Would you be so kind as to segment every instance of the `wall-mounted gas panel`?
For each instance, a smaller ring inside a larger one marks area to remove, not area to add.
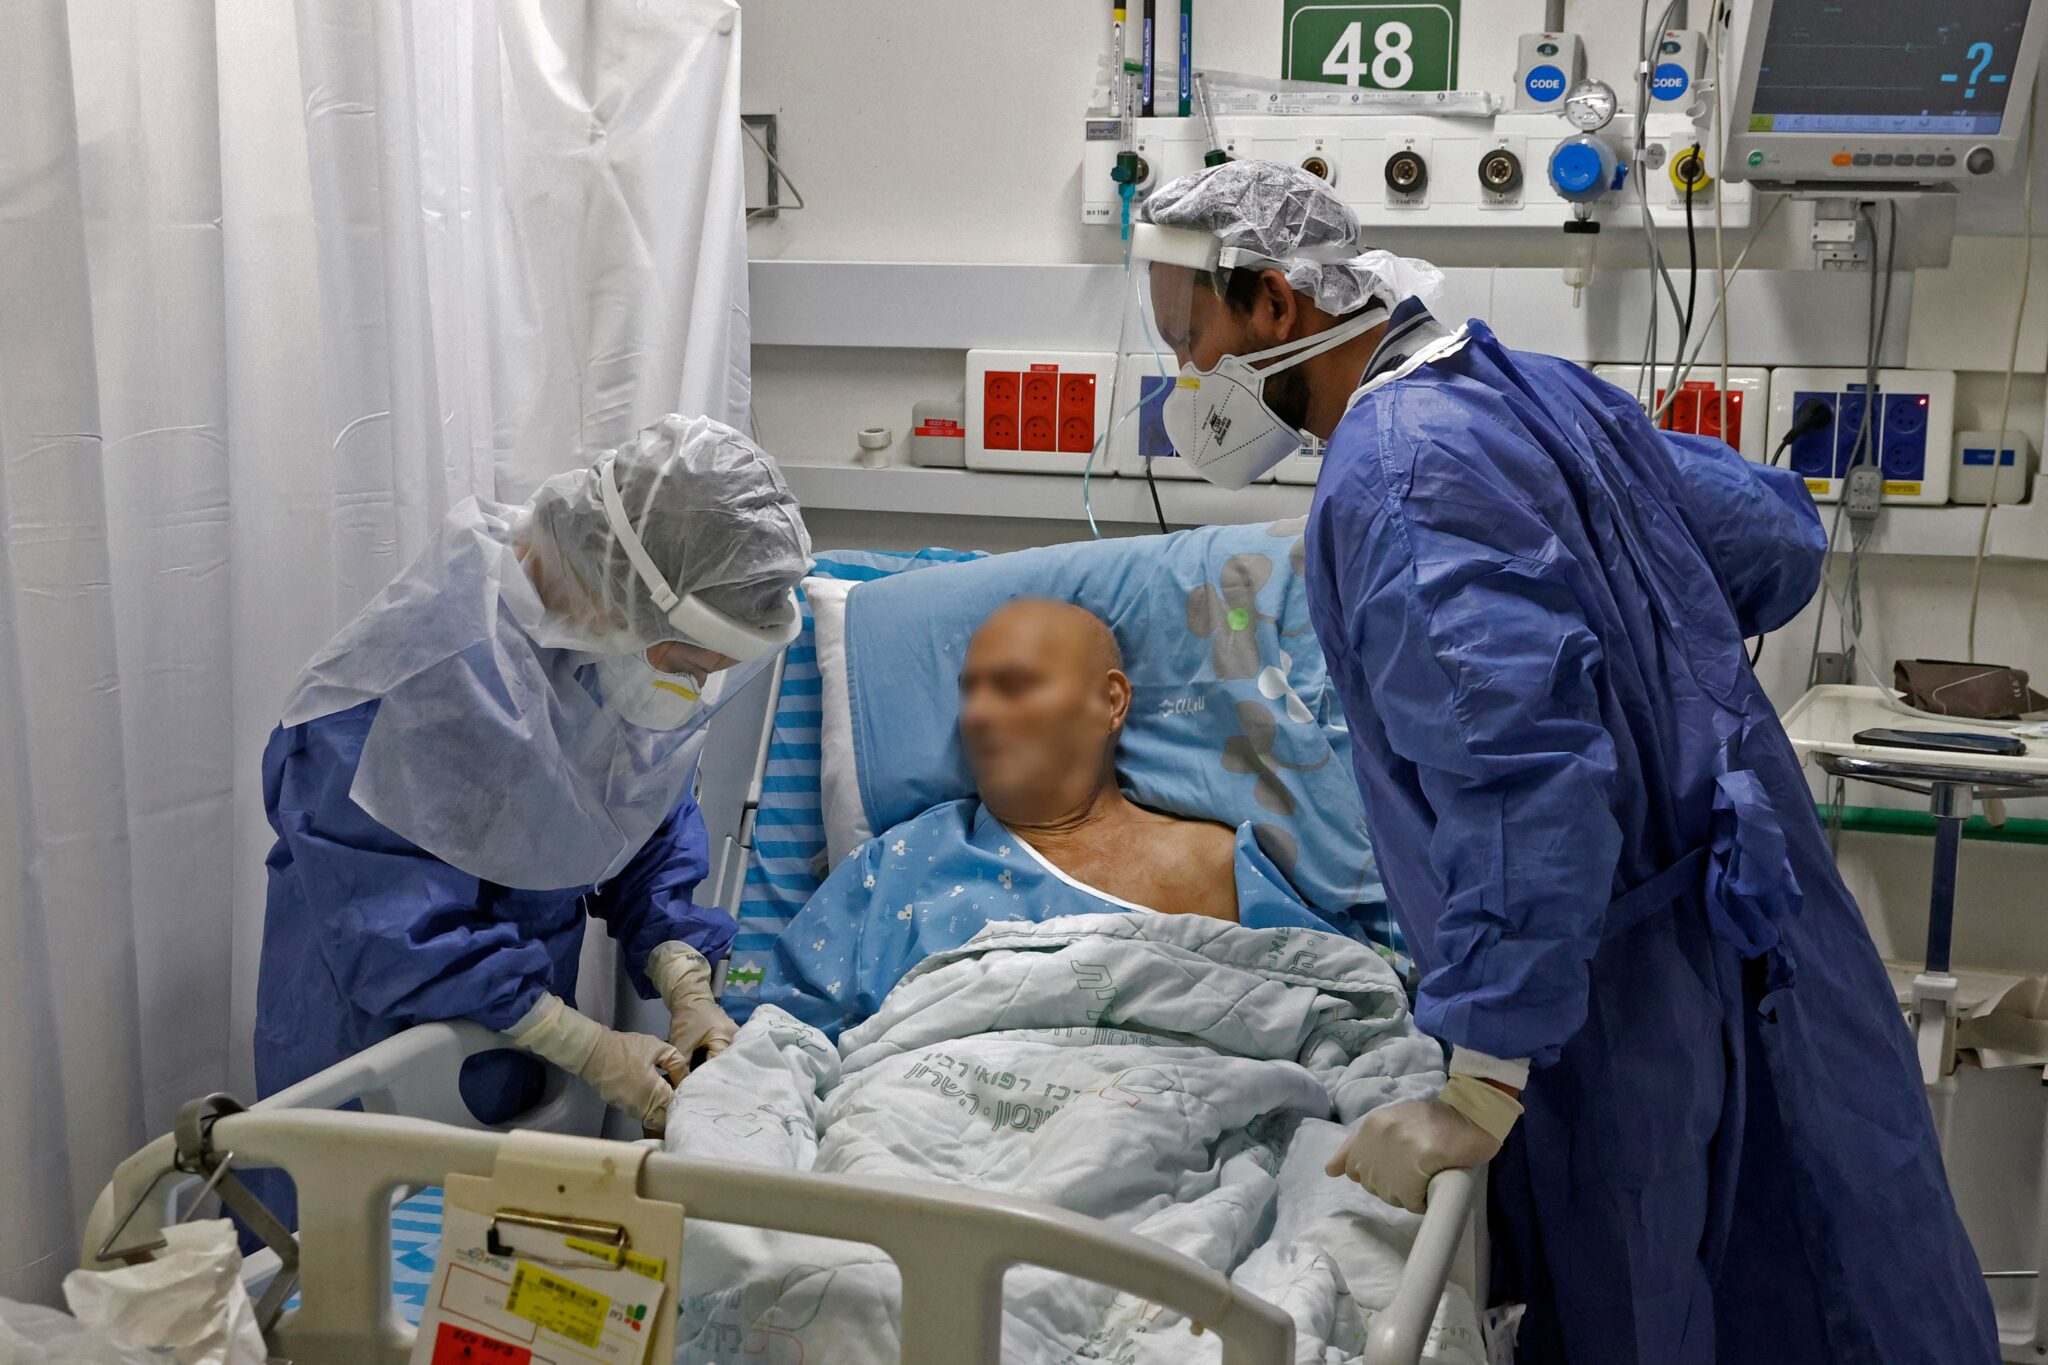
[[[1329,182],[1368,227],[1408,226],[1493,228],[1519,226],[1557,231],[1571,207],[1550,185],[1549,155],[1574,129],[1553,113],[1503,113],[1486,117],[1342,116],[1225,116],[1215,120],[1225,151],[1236,158],[1277,160],[1301,167]],[[1712,224],[1715,196],[1723,196],[1722,227],[1743,228],[1751,222],[1752,196],[1747,184],[1725,185],[1713,160],[1712,145],[1682,113],[1652,114],[1645,164],[1633,164],[1633,117],[1621,114],[1601,134],[1625,169],[1622,182],[1600,201],[1595,215],[1623,229],[1640,225],[1635,177],[1641,176],[1656,226],[1684,230],[1688,188],[1695,222],[1703,231]],[[1203,119],[1137,119],[1133,142],[1140,161],[1139,195],[1202,167],[1208,146]],[[1122,216],[1119,188],[1112,178],[1118,147],[1112,121],[1095,120],[1083,145],[1083,222],[1116,225]]]

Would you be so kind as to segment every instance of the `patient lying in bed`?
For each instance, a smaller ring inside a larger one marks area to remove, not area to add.
[[[1135,805],[1117,787],[1115,750],[1131,696],[1114,638],[1099,618],[1067,603],[1024,598],[997,610],[975,631],[960,677],[960,733],[979,798],[941,805],[874,838],[839,866],[782,935],[759,997],[832,1034],[873,1014],[896,981],[930,954],[961,946],[988,922],[1136,910],[1207,916],[1253,927],[1332,928],[1307,909],[1253,840],[1249,830],[1167,815]]]
[[[1416,1221],[1323,1170],[1350,1126],[1377,1104],[1432,1094],[1443,1082],[1441,1049],[1414,1029],[1399,980],[1375,952],[1306,909],[1248,833],[1136,807],[1118,792],[1113,760],[1130,693],[1110,635],[1094,617],[1067,605],[1025,600],[996,611],[975,633],[961,670],[961,735],[979,798],[948,803],[891,829],[842,862],[781,937],[758,1006],[726,1053],[679,1085],[664,1145],[693,1157],[865,1180],[904,1178],[971,1185],[1085,1214],[1194,1258],[1295,1319],[1298,1360],[1358,1365],[1375,1311],[1389,1303]],[[901,1360],[899,1272],[874,1246],[698,1221],[681,1268],[676,1365],[879,1364]],[[1095,1359],[1137,1365],[1219,1365],[1216,1340],[1153,1302],[1022,1266],[1004,1279],[1003,1360],[1045,1365]],[[1432,1360],[1478,1365],[1482,1357],[1469,1303],[1455,1293],[1445,1304]]]

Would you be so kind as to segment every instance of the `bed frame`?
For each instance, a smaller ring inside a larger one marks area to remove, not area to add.
[[[306,1364],[395,1365],[408,1359],[414,1334],[392,1307],[390,1255],[391,1211],[410,1193],[455,1173],[488,1174],[511,1127],[593,1136],[606,1128],[605,1107],[585,1085],[552,1068],[541,1104],[499,1130],[478,1123],[459,1100],[458,1075],[467,1057],[506,1046],[503,1037],[467,1021],[414,1027],[240,1113],[213,1097],[190,1105],[177,1133],[160,1138],[124,1161],[93,1207],[84,1238],[83,1265],[108,1266],[136,1259],[222,1165],[283,1167],[299,1192],[298,1308],[283,1315],[270,1333],[271,1352]],[[640,1194],[684,1205],[688,1217],[877,1244],[899,1264],[903,1287],[901,1358],[910,1365],[994,1365],[999,1360],[1003,1272],[1028,1263],[1108,1285],[1172,1309],[1221,1338],[1225,1365],[1266,1365],[1293,1359],[1294,1330],[1285,1313],[1192,1259],[1104,1223],[1036,1202],[957,1185],[802,1174],[656,1153],[641,1166]],[[1417,1365],[1447,1283],[1458,1282],[1484,1314],[1483,1170],[1437,1175],[1396,1294],[1373,1322],[1364,1365]],[[714,853],[701,898],[738,913],[784,666],[779,660],[724,707],[700,758],[699,797]],[[665,1033],[658,1005],[635,998],[621,971],[614,1017],[620,1027]],[[250,1258],[244,1274],[259,1295],[281,1271],[277,1256],[264,1251]],[[352,1101],[364,1112],[333,1112]]]
[[[272,1353],[308,1364],[398,1365],[408,1359],[414,1334],[392,1307],[389,1225],[394,1207],[410,1193],[455,1173],[490,1174],[505,1135],[472,1119],[457,1098],[457,1077],[467,1057],[504,1046],[503,1037],[466,1021],[418,1026],[247,1110],[210,1117],[212,1099],[189,1106],[179,1134],[165,1135],[124,1161],[95,1203],[86,1228],[83,1264],[100,1269],[141,1258],[198,1187],[226,1167],[277,1166],[291,1173],[299,1193],[299,1307],[280,1318],[269,1337]],[[915,1365],[995,1365],[999,1361],[1003,1274],[1026,1263],[1102,1283],[1173,1309],[1222,1340],[1224,1365],[1268,1365],[1293,1359],[1293,1325],[1285,1313],[1186,1256],[1093,1219],[1008,1195],[934,1183],[803,1174],[653,1153],[641,1168],[640,1194],[683,1205],[688,1217],[870,1243],[896,1260],[903,1281],[902,1359]],[[1431,1183],[1430,1203],[1393,1302],[1374,1324],[1367,1365],[1415,1365],[1461,1246],[1479,1182],[1474,1172],[1446,1172]],[[583,1104],[582,1086],[563,1077],[563,1092],[530,1118],[557,1121]],[[252,1261],[260,1294],[269,1273]],[[364,1113],[334,1111],[353,1099]]]

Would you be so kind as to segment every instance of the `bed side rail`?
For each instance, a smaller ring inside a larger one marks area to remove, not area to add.
[[[1430,1180],[1426,1210],[1391,1303],[1374,1317],[1361,1365],[1413,1365],[1420,1359],[1475,1206],[1482,1172],[1473,1170],[1444,1170]],[[1483,1311],[1484,1301],[1475,1295],[1475,1308]]]
[[[698,773],[698,800],[715,847],[710,874],[699,893],[699,902],[716,904],[737,918],[754,837],[754,818],[761,799],[786,659],[779,654],[772,667],[720,712],[721,729],[715,729],[700,761]]]
[[[335,1108],[355,1100],[367,1112],[407,1116],[472,1128],[487,1127],[471,1114],[461,1099],[459,1080],[463,1065],[472,1056],[510,1047],[503,1035],[468,1020],[452,1020],[413,1026],[249,1107],[256,1110]],[[537,1105],[496,1127],[533,1129],[589,1135],[596,1132],[603,1119],[603,1103],[587,1087],[553,1066],[545,1066],[546,1082]]]
[[[507,1047],[504,1036],[467,1020],[416,1025],[251,1106],[251,1112],[334,1109],[358,1101],[367,1113],[405,1116],[465,1128],[486,1130],[461,1101],[459,1079],[463,1064],[469,1057]],[[97,1253],[117,1222],[127,1222],[118,1241],[121,1248],[148,1241],[178,1219],[180,1201],[200,1184],[196,1175],[170,1180],[174,1142],[168,1133],[122,1162],[96,1199],[91,1218],[103,1231],[86,1237],[81,1263],[89,1268],[98,1264]],[[550,1065],[541,1103],[502,1126],[589,1135],[598,1131],[603,1103],[586,1087]],[[240,1166],[256,1164],[245,1156],[237,1156]]]
[[[1106,1284],[1171,1308],[1220,1337],[1225,1365],[1260,1365],[1292,1359],[1293,1325],[1285,1313],[1189,1258],[1092,1219],[996,1193],[920,1182],[816,1175],[654,1154],[642,1166],[641,1194],[682,1204],[690,1217],[875,1244],[897,1261],[903,1283],[902,1360],[919,1365],[994,1365],[999,1360],[1003,1272],[1028,1263]],[[353,1365],[397,1365],[408,1357],[412,1333],[392,1310],[388,1242],[392,1189],[439,1183],[451,1172],[490,1173],[503,1135],[387,1115],[275,1109],[230,1115],[214,1123],[212,1141],[252,1163],[284,1167],[299,1191],[302,1306],[279,1323],[272,1350],[300,1361],[349,1361]],[[89,1240],[102,1236],[103,1199],[86,1231]]]

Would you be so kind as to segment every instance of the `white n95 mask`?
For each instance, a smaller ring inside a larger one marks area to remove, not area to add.
[[[672,731],[682,729],[700,714],[717,693],[718,675],[714,674],[700,685],[694,675],[665,673],[655,668],[642,654],[606,657],[597,660],[596,669],[602,707],[629,723],[649,730]]]
[[[1263,397],[1264,382],[1273,375],[1333,349],[1389,319],[1385,308],[1372,308],[1329,329],[1255,353],[1223,356],[1211,370],[1200,370],[1191,362],[1182,367],[1174,388],[1164,402],[1161,415],[1166,434],[1181,458],[1201,476],[1229,490],[1242,489],[1301,447],[1304,434],[1274,413]]]

